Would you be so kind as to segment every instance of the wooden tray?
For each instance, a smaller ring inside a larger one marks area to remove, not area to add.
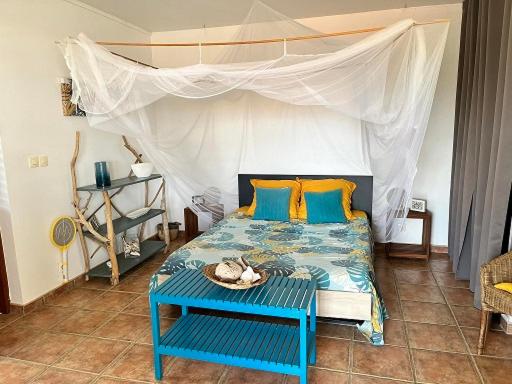
[[[245,284],[238,283],[234,283],[226,282],[221,280],[215,275],[215,271],[218,263],[210,264],[203,267],[203,275],[208,279],[214,283],[223,287],[236,290],[252,288],[264,284],[268,280],[269,274],[264,270],[256,268],[253,268],[254,272],[260,274],[261,278],[257,281],[253,283],[243,283]]]

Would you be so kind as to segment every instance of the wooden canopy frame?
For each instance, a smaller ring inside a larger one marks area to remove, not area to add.
[[[285,42],[307,40],[325,38],[364,33],[376,32],[385,29],[385,25],[384,26],[376,27],[353,30],[319,34],[289,37],[284,37],[267,39],[255,40],[232,41],[216,42],[188,42],[166,43],[151,43],[131,42],[97,41],[96,43],[103,46],[123,46],[146,47],[193,47],[222,46],[245,45]],[[418,26],[450,22],[448,19],[437,19],[435,20],[420,22],[414,22],[412,26]]]

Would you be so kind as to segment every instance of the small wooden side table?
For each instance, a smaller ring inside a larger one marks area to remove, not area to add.
[[[186,243],[192,240],[198,236],[202,233],[199,229],[198,218],[194,211],[187,206],[184,210],[185,235]]]
[[[409,244],[387,243],[385,247],[386,257],[406,258],[428,260],[430,256],[431,230],[432,215],[430,211],[422,212],[418,212],[409,210],[407,217],[409,219],[418,219],[423,220],[422,244]]]

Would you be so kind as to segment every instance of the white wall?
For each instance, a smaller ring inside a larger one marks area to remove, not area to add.
[[[445,247],[448,242],[448,219],[454,115],[461,14],[461,4],[444,5],[380,11],[303,19],[298,21],[321,32],[331,32],[384,26],[405,18],[413,18],[419,21],[427,21],[437,19],[450,19],[451,24],[429,124],[418,164],[418,172],[414,186],[414,197],[426,199],[428,208],[433,214],[432,244]],[[228,40],[236,30],[236,26],[152,33],[152,42],[170,42],[217,41]],[[197,47],[185,48],[167,48],[153,48],[153,64],[160,67],[169,67],[196,64],[199,58],[199,51]],[[421,242],[421,222],[411,221],[400,239],[401,242]],[[249,167],[251,172],[269,172],[262,163],[252,164],[244,164],[245,169]],[[203,62],[207,63],[217,53],[212,49],[203,49]],[[325,169],[317,169],[318,173],[325,173]],[[276,121],[280,121],[277,114]]]
[[[0,225],[3,233],[12,302],[24,305],[61,284],[58,266],[59,254],[49,243],[48,233],[52,219],[63,214],[72,214],[69,163],[73,151],[74,134],[77,130],[82,132],[82,151],[78,167],[79,184],[93,183],[93,161],[109,160],[113,177],[123,177],[128,171],[132,158],[120,145],[120,137],[89,129],[85,118],[62,117],[58,78],[67,77],[68,72],[59,50],[53,41],[84,32],[93,39],[133,41],[150,41],[149,33],[72,0],[0,0],[0,49],[2,56],[0,63],[0,144],[3,150],[5,172],[8,183],[1,179],[2,206],[0,210]],[[428,207],[434,212],[432,244],[447,245],[448,208],[456,78],[461,10],[461,5],[448,5],[313,18],[300,21],[322,32],[389,24],[405,17],[427,20],[438,18],[450,18],[452,22],[429,127],[418,166],[419,170],[415,185],[415,197],[428,199]],[[197,48],[174,50],[160,47],[151,51],[141,48],[116,50],[145,62],[154,61],[159,67],[197,63]],[[154,33],[151,38],[155,41],[220,40],[229,35],[233,27],[200,30]],[[70,273],[72,278],[83,271],[83,260],[76,241],[70,249]],[[49,157],[49,167],[28,169],[27,156],[46,153]],[[141,189],[133,188],[119,204],[124,208],[140,206]],[[105,259],[104,253],[95,258],[93,265]],[[415,228],[408,236],[417,236]],[[250,171],[258,171],[257,166]]]
[[[149,33],[86,7],[75,1],[53,0],[0,0],[0,50],[2,57],[0,61],[0,135],[4,158],[9,207],[0,211],[2,231],[8,231],[8,223],[12,220],[12,240],[4,241],[11,299],[15,304],[25,304],[62,284],[58,268],[59,252],[49,242],[49,230],[53,219],[62,214],[73,215],[69,162],[72,155],[75,132],[80,130],[83,137],[78,169],[79,184],[94,183],[94,161],[105,160],[110,162],[112,177],[123,177],[127,175],[132,157],[121,145],[120,137],[90,129],[85,118],[62,116],[60,90],[56,79],[70,76],[61,53],[54,41],[83,32],[94,39],[149,41]],[[76,241],[69,251],[71,278],[83,272],[83,259]],[[142,191],[134,187],[118,202],[121,207],[137,207],[142,205]],[[28,169],[27,156],[48,154],[49,164],[47,168]],[[118,50],[119,52],[149,63],[151,56],[149,49]],[[105,254],[95,257],[94,264],[106,259]]]

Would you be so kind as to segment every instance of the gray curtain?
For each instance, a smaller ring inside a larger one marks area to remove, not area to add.
[[[512,178],[512,27],[511,22],[512,0],[465,0],[464,5],[459,63],[456,115],[453,154],[449,233],[449,251],[457,278],[470,279],[470,289],[475,292],[475,305],[479,306],[480,295],[479,270],[481,265],[500,254],[503,242]]]

